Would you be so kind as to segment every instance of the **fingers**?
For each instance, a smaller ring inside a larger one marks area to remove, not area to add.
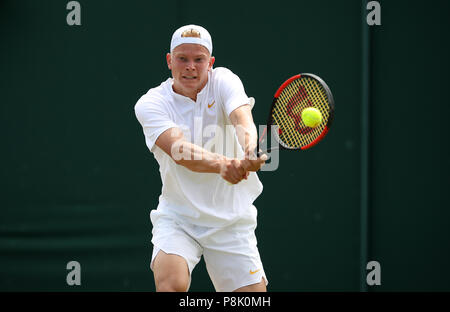
[[[257,172],[265,163],[268,158],[267,154],[263,154],[259,157],[254,160],[247,159],[241,160],[235,159],[227,160],[221,168],[221,174],[222,178],[229,182],[233,184],[237,184],[244,179],[248,179],[248,177],[251,171]]]
[[[241,180],[246,178],[247,174],[247,172],[242,165],[241,161],[236,159],[231,159],[233,160],[227,160],[221,167],[221,171],[220,173],[223,179],[233,184],[238,184]]]
[[[234,159],[231,163],[231,170],[230,172],[235,182],[233,183],[237,183],[241,181],[245,176],[246,172],[242,165],[240,160]]]
[[[266,160],[268,159],[267,155],[263,154],[258,158],[254,160],[246,159],[242,161],[243,166],[246,172],[247,171],[257,171],[264,165]]]

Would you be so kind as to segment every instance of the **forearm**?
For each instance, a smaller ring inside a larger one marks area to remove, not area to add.
[[[190,170],[195,172],[210,173],[220,173],[220,169],[222,164],[226,161],[226,157],[222,155],[210,152],[199,146],[186,141],[181,141],[177,144],[174,144],[172,151],[172,157],[176,163],[185,167]]]
[[[257,129],[254,123],[251,111],[251,107],[248,105],[243,105],[234,110],[230,115],[230,119],[235,127],[238,140],[246,155],[246,157],[250,157],[254,156],[254,153],[257,146]]]
[[[256,127],[253,122],[247,122],[249,121],[236,125],[236,132],[238,139],[239,143],[243,149],[246,154],[253,153],[257,145],[257,131]]]

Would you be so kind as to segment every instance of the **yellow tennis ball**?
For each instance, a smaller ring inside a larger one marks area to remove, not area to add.
[[[322,115],[319,110],[313,107],[309,107],[305,109],[304,109],[301,114],[302,120],[305,125],[309,127],[314,128],[321,124],[322,120]]]

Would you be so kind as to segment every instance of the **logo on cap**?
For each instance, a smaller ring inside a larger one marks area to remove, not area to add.
[[[185,30],[181,35],[181,37],[188,37],[201,38],[200,33],[200,32],[194,29],[187,29],[189,30]]]
[[[181,27],[176,30],[172,36],[170,47],[170,51],[172,52],[174,48],[180,45],[185,43],[196,44],[202,45],[207,48],[211,55],[212,52],[212,40],[210,35],[208,31],[202,27],[197,25],[187,25]]]

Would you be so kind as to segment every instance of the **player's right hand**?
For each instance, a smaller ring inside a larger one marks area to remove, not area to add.
[[[239,183],[242,179],[245,179],[248,175],[247,171],[245,170],[241,160],[235,159],[225,159],[222,163],[221,165],[220,172],[221,177],[230,183],[235,184]]]
[[[233,184],[237,184],[244,179],[246,179],[251,171],[257,171],[263,166],[265,162],[268,158],[267,155],[263,154],[258,158],[253,160],[249,159],[240,160],[236,159],[226,159],[221,165],[220,173],[223,179]]]

